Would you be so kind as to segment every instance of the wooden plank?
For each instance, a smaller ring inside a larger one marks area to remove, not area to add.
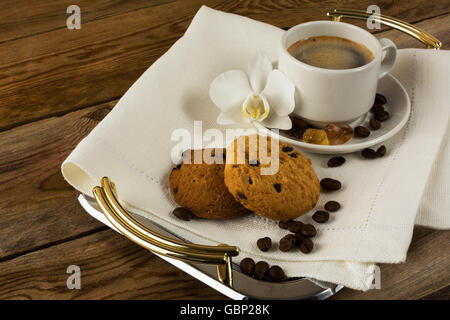
[[[431,34],[442,42],[442,49],[450,49],[450,33],[448,27],[450,24],[450,14],[446,14],[435,18],[426,20],[415,24],[418,27],[427,32]],[[377,38],[381,38],[386,37],[394,41],[398,48],[425,48],[423,44],[417,40],[406,34],[396,30],[390,30],[375,34]]]
[[[101,0],[92,1],[86,0],[79,0],[75,2],[68,0],[43,0],[37,1],[15,0],[2,0],[0,3],[0,35],[0,43],[19,38],[23,38],[57,29],[66,28],[66,20],[69,15],[65,12],[70,5],[75,4],[79,6],[81,11],[81,23],[84,24],[90,21],[101,19],[108,17],[175,1],[176,0],[143,0],[123,1]]]
[[[439,231],[416,227],[408,253],[407,259],[404,264],[385,264],[381,265],[381,290],[376,289],[365,292],[357,291],[345,288],[332,299],[419,299],[440,291],[450,285],[450,252],[448,249],[450,246],[450,232],[446,231]]]
[[[71,113],[63,117],[51,118],[16,128],[0,134],[0,260],[43,246],[49,243],[56,242],[104,227],[103,224],[92,218],[82,209],[76,199],[77,193],[63,178],[60,171],[60,165],[77,144],[109,111],[116,102],[109,103]]]
[[[447,286],[447,287],[428,295],[421,298],[421,300],[450,300],[450,286]]]
[[[401,12],[393,10],[397,8],[402,8],[404,4],[387,3],[383,1],[364,2],[360,1],[322,1],[320,5],[311,1],[265,1],[258,3],[248,3],[248,1],[228,1],[231,10],[247,15],[263,16],[264,21],[271,23],[275,19],[279,19],[278,26],[287,27],[296,24],[295,15],[308,11],[319,16],[323,15],[323,9],[328,10],[336,8],[351,8],[365,10],[369,4],[377,4],[385,14],[397,14],[399,18],[411,21],[433,17],[449,9],[449,5],[444,2],[438,3],[422,3],[411,10]],[[66,21],[67,17],[66,8],[73,3],[69,0],[44,0],[37,2],[31,2],[23,0],[3,0],[0,4],[0,42],[10,41],[11,40],[66,27]],[[122,1],[100,0],[93,1],[81,0],[76,3],[81,8],[82,24],[95,20],[168,3],[176,0],[144,0]],[[286,17],[281,16],[275,17],[269,15],[270,10],[276,11],[290,9],[294,12]],[[219,1],[204,3],[213,6],[221,6]],[[185,5],[189,2],[184,0]]]
[[[107,230],[101,232],[19,257],[15,259],[0,263],[0,299],[174,299],[223,299],[222,295],[207,286],[113,231]],[[67,277],[66,270],[69,265],[76,265],[80,267],[81,273],[81,290],[69,290],[66,285]]]
[[[239,1],[208,1],[193,0],[165,4],[83,23],[81,30],[68,30],[64,28],[0,44],[0,105],[0,130],[4,130],[26,123],[54,115],[60,115],[69,111],[119,98],[126,91],[142,72],[167,50],[185,31],[195,13],[203,3],[219,9],[244,15],[282,27],[291,26],[304,21],[324,18],[325,8],[339,7],[340,2],[332,1],[319,3],[312,1],[299,4],[283,1],[279,2],[267,0],[249,4]],[[381,4],[382,12],[409,21],[421,19],[448,11],[447,4],[430,2],[419,4],[418,0],[412,0],[401,5]],[[366,8],[373,0],[346,2],[348,6],[356,8]]]

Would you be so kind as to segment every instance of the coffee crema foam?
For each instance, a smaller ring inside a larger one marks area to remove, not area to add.
[[[360,67],[368,63],[374,59],[373,53],[364,45],[351,40],[339,37],[329,36],[315,36],[306,39],[300,40],[294,43],[288,48],[288,52],[299,61],[317,67],[327,69],[350,69]]]

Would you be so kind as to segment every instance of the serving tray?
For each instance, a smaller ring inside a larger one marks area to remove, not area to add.
[[[300,278],[290,278],[282,282],[276,283],[257,280],[241,273],[238,265],[232,263],[232,257],[239,255],[239,248],[225,244],[214,246],[201,245],[188,242],[155,223],[132,212],[125,210],[120,203],[114,184],[107,176],[101,179],[101,185],[94,188],[92,195],[80,195],[78,199],[83,208],[92,216],[141,246],[151,251],[155,254],[230,298],[239,300],[246,299],[326,299],[342,289],[342,285],[324,284],[312,279]],[[437,49],[441,48],[441,42],[429,34],[403,21],[383,15],[374,16],[363,11],[347,9],[336,9],[327,13],[327,17],[339,22],[342,18],[366,19],[370,17],[374,20],[408,34],[425,44],[429,48]]]

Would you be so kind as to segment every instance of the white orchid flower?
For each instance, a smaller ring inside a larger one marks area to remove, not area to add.
[[[288,115],[294,110],[295,102],[294,97],[295,87],[280,70],[273,70],[272,64],[265,54],[260,53],[254,60],[248,63],[248,67],[247,74],[240,70],[231,70],[221,74],[213,80],[210,86],[209,94],[211,99],[214,103],[221,111],[217,119],[217,123],[223,125],[227,125],[246,122],[257,121],[269,128],[277,128],[285,130],[289,129],[293,126]]]

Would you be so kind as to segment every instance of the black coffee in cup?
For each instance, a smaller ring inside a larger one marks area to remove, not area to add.
[[[350,69],[360,67],[368,63],[374,59],[373,53],[364,45],[351,40],[339,37],[329,36],[316,36],[294,42],[288,49],[288,52],[295,58],[304,63],[317,67],[328,69]]]

